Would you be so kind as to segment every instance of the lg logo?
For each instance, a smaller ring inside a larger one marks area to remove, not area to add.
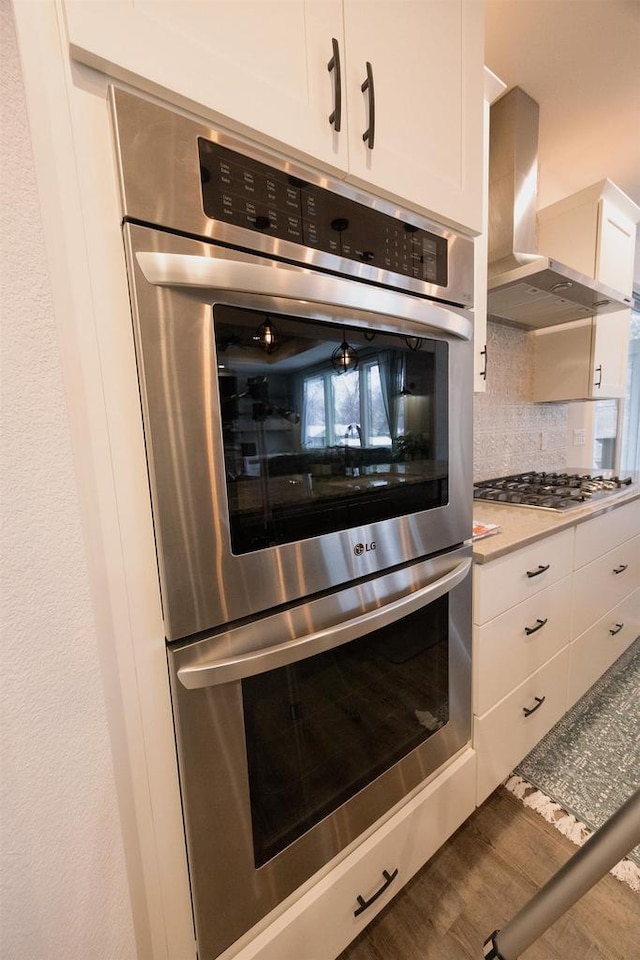
[[[357,557],[361,556],[366,552],[375,551],[377,546],[375,541],[365,544],[359,543],[354,546],[354,553]]]

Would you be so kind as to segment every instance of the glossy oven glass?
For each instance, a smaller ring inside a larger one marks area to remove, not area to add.
[[[213,308],[231,546],[236,555],[443,506],[448,502],[448,345],[445,341],[348,328],[305,319],[217,305]]]
[[[448,598],[446,594],[424,609],[340,647],[290,665],[242,680],[242,695],[255,862],[258,867],[293,842],[444,726],[449,721]]]

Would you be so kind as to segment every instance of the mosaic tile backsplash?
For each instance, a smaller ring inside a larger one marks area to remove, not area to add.
[[[487,334],[488,372],[486,394],[474,394],[474,482],[528,470],[556,470],[566,466],[566,452],[568,429],[568,404],[533,404],[532,399],[533,363],[533,345],[526,331],[496,322],[488,322]]]

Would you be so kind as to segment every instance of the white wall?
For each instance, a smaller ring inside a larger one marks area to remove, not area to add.
[[[2,332],[2,566],[0,572],[2,639],[1,695],[2,752],[1,789],[2,837],[0,954],[15,960],[134,960],[136,952],[109,741],[67,415],[22,84],[10,3],[0,0],[2,109],[0,222],[3,248],[0,293]]]

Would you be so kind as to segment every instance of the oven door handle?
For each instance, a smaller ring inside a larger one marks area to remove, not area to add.
[[[395,317],[470,341],[474,326],[467,312],[435,303],[418,296],[413,296],[369,284],[332,276],[276,262],[265,265],[264,261],[246,255],[244,260],[237,260],[206,256],[139,251],[136,255],[137,262],[147,281],[154,285],[200,291],[215,300],[221,291],[280,298],[290,304],[300,301],[353,311],[360,315],[367,313]],[[291,313],[300,313],[300,306],[288,306]]]
[[[451,571],[437,580],[380,608],[372,610],[351,619],[296,639],[273,645],[267,648],[205,663],[180,667],[176,673],[180,681],[187,689],[198,689],[240,680],[266,671],[282,667],[332,649],[390,624],[418,610],[449,592],[468,575],[472,562],[470,558],[466,558]]]

